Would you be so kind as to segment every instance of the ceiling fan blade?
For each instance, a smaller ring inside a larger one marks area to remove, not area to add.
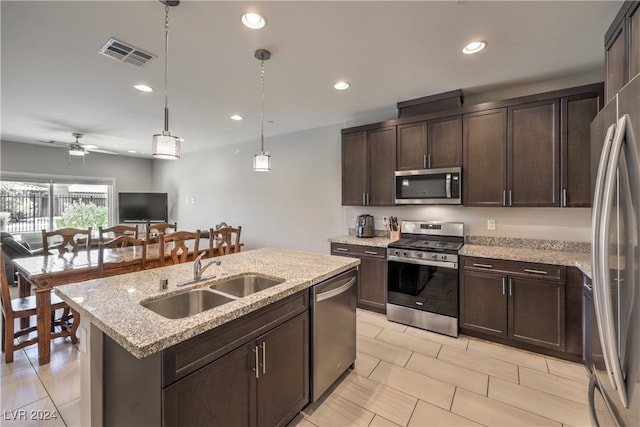
[[[101,149],[96,147],[97,148],[90,148],[86,146],[85,145],[85,149],[89,152],[92,152],[108,154],[117,155],[118,153],[113,151]]]
[[[69,146],[69,143],[62,142],[53,140],[35,140],[35,141],[49,146],[53,146],[61,148],[64,148]]]

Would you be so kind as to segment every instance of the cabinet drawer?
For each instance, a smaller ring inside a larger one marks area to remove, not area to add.
[[[334,255],[349,256],[366,257],[379,258],[386,259],[387,249],[383,247],[376,247],[361,245],[344,244],[336,243],[331,243],[331,254]]]
[[[309,290],[304,290],[255,312],[239,318],[170,348],[163,352],[163,371],[162,382],[164,387],[220,357],[232,350],[266,332],[298,314],[308,310],[309,298]]]
[[[546,264],[503,260],[487,258],[469,257],[463,257],[462,264],[464,269],[491,271],[498,273],[518,276],[535,277],[542,279],[565,282],[566,278],[566,267],[554,265]]]

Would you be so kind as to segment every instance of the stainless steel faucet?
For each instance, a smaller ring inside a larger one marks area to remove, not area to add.
[[[201,261],[202,257],[207,253],[203,251],[197,257],[194,262],[193,269],[194,276],[192,281],[196,281],[201,279],[204,272],[207,268],[214,264],[218,266],[222,264],[220,260],[213,260],[208,263],[203,267]]]

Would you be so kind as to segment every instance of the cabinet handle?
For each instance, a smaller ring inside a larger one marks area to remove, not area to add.
[[[425,155],[427,154],[423,155],[423,168],[427,169],[427,155]]]
[[[502,205],[503,207],[506,206],[506,190],[503,190],[502,197]]]
[[[262,349],[262,373],[265,374],[266,372],[266,344],[267,343],[263,342],[261,347]]]
[[[506,293],[506,277],[503,277],[502,280],[502,295],[504,296]]]
[[[562,207],[567,207],[567,189],[565,188],[563,189],[562,198]]]
[[[427,164],[427,166],[430,170],[431,166],[431,157],[430,153],[427,157],[428,161]]]
[[[367,202],[366,204],[366,194],[368,193],[363,192],[362,195],[362,202],[363,206],[366,206]]]
[[[475,267],[486,268],[493,268],[492,265],[488,264],[473,263],[472,265]]]
[[[513,291],[512,280],[510,276],[509,279],[509,296],[511,297],[513,293]]]
[[[364,253],[370,255],[380,255],[377,252],[373,251],[366,251],[365,249]]]
[[[509,202],[508,206],[512,206],[512,190],[509,190],[508,195],[509,193]]]
[[[254,371],[255,369],[255,375],[256,379],[259,379],[259,361],[258,346],[255,346],[253,350],[255,354],[255,366]]]
[[[538,274],[546,275],[549,273],[546,271],[531,269],[524,269],[525,272],[529,273]]]
[[[337,247],[339,248],[335,248],[335,251],[342,252],[347,252],[350,250],[346,248]]]

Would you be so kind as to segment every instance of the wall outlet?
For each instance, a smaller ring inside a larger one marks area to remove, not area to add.
[[[495,228],[496,224],[495,219],[488,219],[487,222],[487,229],[490,230],[495,230]]]

